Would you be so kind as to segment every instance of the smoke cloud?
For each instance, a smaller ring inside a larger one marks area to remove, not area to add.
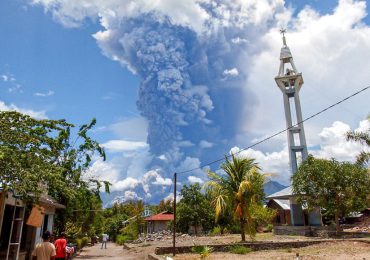
[[[194,0],[184,1],[156,1],[150,4],[146,1],[113,1],[33,0],[34,3],[43,5],[58,21],[67,26],[78,26],[88,18],[94,20],[98,18],[103,29],[93,35],[104,55],[126,67],[141,79],[138,94],[137,106],[142,116],[146,119],[148,126],[147,142],[153,159],[148,169],[160,168],[165,175],[179,169],[185,170],[189,167],[195,167],[219,157],[236,144],[235,138],[249,115],[245,111],[252,111],[255,104],[253,93],[245,84],[248,77],[249,57],[259,52],[258,39],[273,26],[280,22],[286,11],[281,0],[225,1]],[[192,173],[192,180],[198,180],[204,173],[200,171]],[[179,179],[187,182],[187,175]]]

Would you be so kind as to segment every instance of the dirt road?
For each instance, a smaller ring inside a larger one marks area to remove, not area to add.
[[[84,247],[80,254],[76,259],[102,260],[104,259],[115,260],[136,260],[137,258],[133,255],[131,254],[121,246],[119,246],[114,243],[108,243],[107,245],[107,249],[101,249],[101,244],[98,244],[91,247]]]

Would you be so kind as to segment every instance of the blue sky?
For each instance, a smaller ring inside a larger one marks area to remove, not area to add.
[[[136,116],[138,112],[135,105],[137,93],[138,78],[115,62],[103,56],[91,35],[100,28],[99,23],[89,23],[77,29],[66,28],[54,22],[49,14],[45,14],[41,6],[30,6],[24,1],[0,1],[0,33],[4,37],[0,44],[0,69],[2,75],[12,75],[15,80],[14,82],[1,82],[1,92],[2,100],[8,103],[15,103],[19,106],[39,111],[47,111],[48,118],[64,118],[76,124],[81,124],[90,120],[94,117],[98,118],[98,127],[113,123],[121,118]],[[43,97],[35,96],[35,92],[46,94],[51,90],[55,94]],[[10,93],[8,89],[15,85],[20,85],[19,89]],[[102,141],[110,137],[96,136]]]
[[[0,109],[7,110],[15,109],[40,118],[64,119],[77,125],[85,123],[95,117],[98,123],[93,135],[105,148],[108,154],[107,162],[96,160],[88,174],[113,182],[113,197],[123,200],[139,198],[149,201],[155,201],[170,195],[172,173],[198,167],[221,157],[232,149],[243,148],[285,127],[282,97],[273,79],[278,71],[281,38],[279,28],[288,27],[287,40],[299,70],[304,74],[305,84],[300,92],[304,118],[369,84],[370,46],[369,7],[365,1],[282,1],[278,0],[222,1],[199,0],[177,1],[164,0],[151,3],[143,0],[134,1],[102,0],[2,0],[0,6]],[[369,123],[364,120],[369,111],[368,93],[364,93],[305,125],[310,152],[319,157],[352,160],[362,147],[344,141],[344,133],[351,129],[366,129]],[[285,134],[243,153],[257,159],[264,171],[276,173],[276,179],[286,185],[289,181],[289,171]],[[202,169],[180,177],[180,185],[205,181],[205,175]]]

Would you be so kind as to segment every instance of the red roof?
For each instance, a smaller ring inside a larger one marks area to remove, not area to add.
[[[161,213],[154,215],[151,216],[144,219],[146,221],[172,221],[174,219],[174,215],[172,213],[166,212],[161,212]]]

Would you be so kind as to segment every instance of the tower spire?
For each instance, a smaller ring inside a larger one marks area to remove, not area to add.
[[[293,60],[293,57],[289,48],[286,44],[285,29],[281,29],[280,32],[283,36],[283,45],[280,54],[280,63],[278,76],[274,77],[276,82],[283,95],[284,108],[287,130],[288,147],[289,151],[289,157],[291,172],[293,175],[298,169],[299,163],[307,159],[308,155],[307,147],[303,123],[303,119],[300,102],[299,92],[304,82],[303,79],[302,73],[298,72]],[[289,198],[291,211],[291,221],[294,226],[302,226],[305,224],[303,216],[302,206],[298,204],[294,195],[291,193]],[[309,225],[321,225],[321,218],[320,213],[316,214],[315,212],[309,212]]]
[[[286,29],[282,28],[281,27],[280,32],[283,36],[283,45],[286,46],[287,46],[286,41],[285,35],[286,31]]]

